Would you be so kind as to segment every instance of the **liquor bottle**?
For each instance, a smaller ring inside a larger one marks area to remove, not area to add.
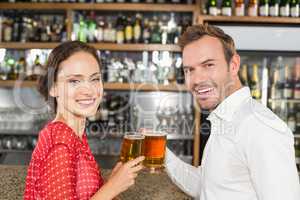
[[[213,16],[217,16],[218,15],[217,0],[209,0],[208,3],[207,7],[208,5],[208,14]]]
[[[39,76],[43,75],[45,72],[45,70],[42,65],[40,61],[40,58],[38,54],[37,53],[35,60],[34,59],[33,74],[33,80],[37,80]]]
[[[232,14],[232,1],[230,0],[223,0],[222,3],[221,10],[221,14],[224,16],[231,16]]]
[[[257,0],[250,0],[248,6],[247,12],[248,16],[257,16],[258,14],[258,5]]]
[[[104,32],[105,22],[102,16],[99,16],[97,19],[98,24],[97,27],[96,34],[96,38],[97,42],[102,42],[104,39]]]
[[[78,40],[82,42],[87,42],[87,26],[82,15],[80,15],[79,20],[79,31]]]
[[[297,57],[296,60],[296,64],[294,68],[294,98],[296,99],[300,99],[300,57]],[[299,122],[300,124],[300,121]]]
[[[290,3],[289,5],[290,1],[288,0],[281,0],[280,5],[280,16],[284,17],[288,17],[290,14]]]
[[[290,129],[294,134],[296,130],[296,115],[294,105],[294,103],[290,103],[289,105],[288,103],[288,113],[287,124]]]
[[[6,17],[5,19],[4,17],[3,26],[2,24],[3,34],[3,41],[7,42],[11,42],[12,40],[13,24],[13,22],[11,18],[10,17]]]
[[[170,14],[170,18],[168,22],[167,23],[167,43],[172,44],[174,44],[176,35],[177,28],[178,26],[176,21],[175,20],[175,14],[173,12]]]
[[[290,5],[290,13],[291,17],[299,17],[299,0],[291,0]]]
[[[152,23],[150,23],[151,36],[149,37],[151,37],[150,40],[151,43],[161,43],[161,32],[160,27],[158,23],[158,19],[156,15],[155,17],[154,15]]]
[[[259,15],[262,16],[268,16],[269,14],[269,0],[260,0],[259,3]]]
[[[144,25],[142,37],[143,43],[147,44],[150,43],[151,33],[150,27],[150,23],[148,18],[145,18],[144,23]]]
[[[290,72],[289,67],[289,65],[285,65],[285,79],[284,84],[283,97],[287,99],[291,99],[293,96],[293,85]]]
[[[278,99],[282,98],[281,93],[281,91],[279,79],[279,70],[276,68],[275,67],[273,74],[273,78],[271,88],[270,95],[271,99]]]
[[[299,133],[300,131],[300,104],[298,104],[300,103],[296,104],[296,110],[295,108],[296,118],[296,132]]]
[[[124,27],[123,20],[121,15],[119,15],[116,22],[116,41],[119,45],[120,44],[124,43],[124,29],[125,29]]]
[[[253,64],[252,67],[252,74],[250,82],[251,93],[253,98],[258,99],[262,98],[261,97],[261,86],[259,77],[258,66],[257,64]]]
[[[243,86],[247,86],[249,85],[248,78],[248,73],[247,68],[248,68],[246,64],[243,64],[239,72],[239,76],[242,84]]]
[[[16,62],[15,69],[16,77],[17,79],[24,76],[26,71],[26,62],[24,56],[21,56],[17,63]]]
[[[137,13],[136,15],[134,24],[133,29],[133,34],[134,42],[136,43],[140,43],[142,38],[142,24],[141,20],[142,18],[141,14]]]
[[[21,31],[22,25],[21,18],[17,15],[14,16],[13,28],[12,37],[12,41],[20,41],[21,37],[21,33],[22,29]]]
[[[235,12],[234,12],[236,16],[245,16],[245,7],[244,0],[235,0]]]
[[[279,0],[270,0],[270,6],[269,4],[270,9],[270,13],[269,11],[270,16],[275,17],[279,16]]]
[[[132,43],[133,37],[133,27],[131,17],[128,17],[127,21],[126,19],[125,22],[126,23],[125,30],[125,39],[126,43]]]
[[[97,26],[95,18],[95,12],[93,11],[91,11],[89,17],[88,15],[87,26],[87,41],[90,42],[95,42],[96,40],[96,30]]]

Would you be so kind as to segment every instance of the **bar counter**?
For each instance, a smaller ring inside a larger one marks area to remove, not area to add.
[[[119,195],[118,199],[123,200],[191,200],[192,198],[188,196],[179,190],[171,181],[165,172],[157,174],[152,174],[142,171],[137,177],[135,185],[125,192]],[[27,166],[4,165],[0,165],[0,200],[19,200],[23,199],[23,194],[25,183],[25,179],[27,172]],[[106,169],[102,169],[102,173],[104,177],[108,177],[111,170]]]

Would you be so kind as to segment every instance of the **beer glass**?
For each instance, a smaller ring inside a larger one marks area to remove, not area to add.
[[[145,136],[144,141],[144,153],[145,159],[143,162],[144,166],[150,169],[150,172],[161,171],[159,170],[163,168],[165,156],[166,140],[167,133],[163,132],[153,131],[148,130],[141,133]]]
[[[120,156],[120,160],[124,163],[128,161],[136,158],[143,155],[143,146],[144,136],[141,134],[137,132],[126,132],[123,139]]]

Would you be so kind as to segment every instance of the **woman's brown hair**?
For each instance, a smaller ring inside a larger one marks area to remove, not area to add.
[[[48,60],[46,66],[46,73],[39,78],[38,85],[38,90],[42,95],[45,99],[48,104],[55,113],[56,111],[57,103],[55,98],[50,96],[49,92],[53,85],[57,80],[57,76],[59,69],[60,64],[74,54],[78,52],[85,52],[91,54],[97,61],[99,65],[99,67],[101,67],[101,63],[100,59],[97,54],[97,50],[94,48],[82,42],[78,41],[69,41],[61,44],[52,50],[48,58]]]

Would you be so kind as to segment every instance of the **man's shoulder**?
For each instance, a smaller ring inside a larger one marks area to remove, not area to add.
[[[261,131],[266,130],[275,132],[283,134],[290,135],[290,131],[288,127],[284,121],[282,120],[268,108],[260,103],[253,99],[250,99],[248,102],[241,106],[237,115],[237,120],[238,118],[240,122],[239,124],[242,128],[246,128],[246,127],[251,130],[257,130]]]

